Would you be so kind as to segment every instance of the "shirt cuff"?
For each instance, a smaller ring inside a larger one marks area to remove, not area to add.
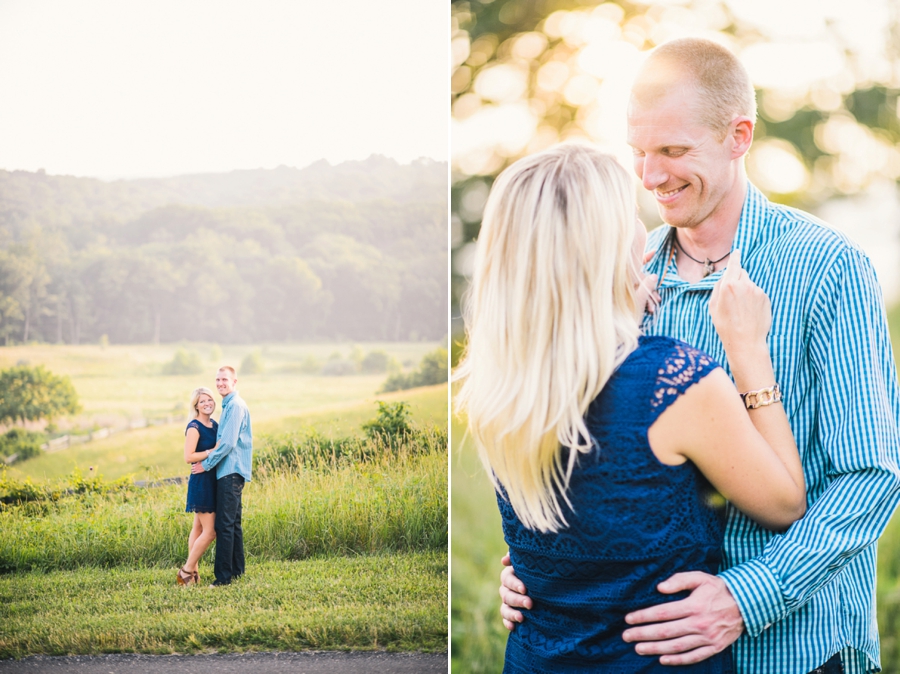
[[[755,558],[718,574],[728,587],[738,606],[743,618],[748,635],[755,638],[771,625],[784,617],[787,612],[782,592],[775,575],[761,559]]]
[[[209,472],[212,468],[212,466],[209,466],[210,457],[205,458],[202,462],[201,460],[201,465],[202,465],[205,471]]]

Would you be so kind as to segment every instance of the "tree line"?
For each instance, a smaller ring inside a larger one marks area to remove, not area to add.
[[[106,183],[88,178],[0,171],[0,344],[36,341],[77,344],[107,339],[113,343],[155,343],[188,340],[228,343],[314,339],[390,340],[437,339],[447,333],[447,243],[446,164],[424,160],[404,167],[382,157],[330,167],[322,163],[301,171],[285,168],[177,178]]]

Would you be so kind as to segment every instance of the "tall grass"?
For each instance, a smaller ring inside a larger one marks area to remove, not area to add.
[[[295,560],[313,556],[370,554],[400,551],[447,550],[447,486],[446,433],[437,429],[416,432],[397,447],[379,439],[345,441],[359,450],[359,455],[339,455],[328,450],[335,443],[313,439],[304,443],[277,441],[261,452],[253,480],[244,488],[243,521],[245,548],[250,560]],[[0,572],[71,569],[87,566],[110,567],[120,565],[135,567],[174,566],[184,562],[192,516],[184,511],[185,486],[173,485],[143,490],[124,480],[109,486],[77,476],[65,485],[46,487],[7,481],[0,487],[0,499],[7,502],[0,511]]]

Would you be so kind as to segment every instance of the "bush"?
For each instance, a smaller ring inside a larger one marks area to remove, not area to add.
[[[345,376],[354,374],[358,371],[355,363],[349,360],[339,359],[330,359],[321,369],[321,374],[325,376]]]
[[[418,369],[408,374],[398,373],[389,377],[382,386],[379,392],[388,392],[448,382],[448,370],[447,361],[448,353],[446,349],[440,348],[425,355],[422,360]]]
[[[369,373],[382,373],[387,371],[391,362],[390,356],[383,351],[374,351],[367,354],[362,360],[360,364],[362,372]]]
[[[7,457],[16,455],[16,462],[36,456],[40,453],[40,446],[44,439],[44,434],[17,428],[13,428],[0,437],[0,456]]]
[[[317,374],[320,370],[322,366],[318,358],[312,355],[307,355],[299,365],[299,371],[306,374]]]
[[[51,420],[63,414],[75,414],[80,410],[77,395],[69,377],[55,375],[42,366],[32,367],[22,365],[0,371],[0,424],[18,421],[36,421],[42,419]]]
[[[262,373],[264,369],[261,356],[258,351],[253,351],[246,356],[242,361],[239,371],[239,375],[252,375]]]
[[[394,403],[386,403],[382,401],[376,401],[379,407],[379,411],[377,417],[364,424],[362,428],[368,437],[373,440],[381,440],[395,447],[414,431],[409,422],[409,404],[402,401]]]
[[[193,351],[187,351],[182,348],[178,348],[175,353],[172,360],[163,365],[162,372],[165,375],[192,375],[201,373],[205,370],[199,354]]]

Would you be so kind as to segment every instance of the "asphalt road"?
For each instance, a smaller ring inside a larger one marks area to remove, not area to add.
[[[0,660],[0,674],[252,674],[427,674],[448,672],[448,657],[446,653],[440,654],[367,652],[308,652],[290,653],[267,653],[188,655],[167,655],[161,656],[121,654],[93,656],[32,656],[19,660]]]

